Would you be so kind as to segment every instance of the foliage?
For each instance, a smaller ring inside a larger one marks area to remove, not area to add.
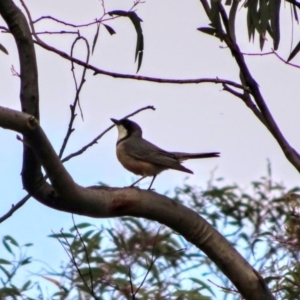
[[[16,276],[20,269],[27,265],[32,263],[31,257],[27,256],[25,250],[33,245],[30,243],[20,246],[16,240],[12,237],[7,235],[2,237],[2,243],[3,247],[11,258],[9,259],[0,258],[0,279],[1,283],[0,290],[0,299],[8,299],[9,296],[12,299],[18,299],[19,296],[21,300],[24,294],[29,290],[33,289],[34,285],[31,280],[26,280],[22,285],[18,286],[14,285],[14,280]],[[28,297],[25,299],[30,299],[34,300],[35,298]]]
[[[49,237],[58,239],[69,258],[61,267],[60,271],[50,270],[44,271],[39,274],[47,282],[54,284],[57,290],[50,299],[208,299],[219,299],[220,289],[224,292],[224,299],[240,299],[239,294],[233,289],[228,280],[208,258],[196,248],[189,245],[179,236],[167,228],[152,222],[129,217],[112,220],[111,225],[99,228],[90,223],[82,223],[74,226],[67,232],[62,231]],[[223,178],[211,179],[206,189],[201,189],[187,184],[175,191],[174,201],[180,201],[193,208],[230,240],[231,242],[266,279],[278,299],[296,299],[300,293],[299,285],[300,279],[299,257],[300,239],[300,215],[296,208],[300,204],[296,193],[300,188],[287,189],[282,183],[273,182],[270,166],[267,175],[252,182],[248,188],[242,188],[235,184],[225,185]],[[22,253],[17,260],[14,249],[21,253],[22,249],[12,237],[4,237],[3,247],[13,256],[11,261],[0,259],[1,279],[0,299],[9,294],[13,299],[21,299],[35,291],[40,292],[40,286],[32,284],[32,280],[26,280],[24,284],[16,286],[12,280],[17,271],[26,264],[31,263],[31,259]]]
[[[178,188],[176,192],[177,195],[175,199],[183,201],[196,210],[224,235],[232,244],[253,266],[265,279],[273,291],[277,299],[296,299],[300,293],[300,276],[299,269],[300,257],[299,253],[300,245],[300,211],[295,207],[299,207],[300,197],[295,193],[300,191],[298,187],[287,190],[283,183],[277,183],[272,180],[271,168],[269,164],[267,176],[262,177],[258,180],[252,182],[249,188],[243,189],[236,185],[221,185],[223,179],[219,178],[212,181],[208,184],[208,188],[204,191],[198,188],[187,185],[183,188]],[[215,265],[208,262],[204,256],[198,265],[207,265],[212,273],[217,273],[226,291],[233,291],[227,278],[220,273]],[[251,188],[251,192],[247,191]]]

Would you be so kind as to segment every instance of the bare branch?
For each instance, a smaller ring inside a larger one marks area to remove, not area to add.
[[[12,206],[10,210],[6,213],[0,217],[0,224],[11,216],[12,216],[14,212],[24,205],[31,196],[28,193],[25,197],[20,200],[17,204],[13,205]]]
[[[93,275],[91,270],[90,261],[88,253],[86,246],[78,229],[74,219],[74,215],[72,214],[73,225],[74,225],[76,231],[78,236],[79,236],[80,241],[83,246],[87,262],[89,270],[90,278],[90,287],[89,287],[81,273],[74,259],[73,260],[75,263],[76,268],[80,275],[82,280],[90,291],[91,295],[97,300],[97,298],[94,291],[93,280]],[[69,247],[70,249],[72,248],[70,247]],[[73,253],[72,256],[73,258]]]
[[[75,85],[76,91],[76,92],[73,104],[70,107],[71,114],[67,132],[60,150],[59,155],[60,159],[62,156],[68,141],[73,131],[74,131],[73,126],[74,121],[76,117],[75,110],[76,112],[77,103],[80,109],[82,118],[83,118],[83,114],[80,105],[79,96],[83,86],[85,82],[86,70],[87,70],[84,66],[80,82],[78,87],[77,81],[74,70],[75,69],[73,63],[72,64],[72,68],[71,68]],[[87,48],[87,52],[86,63],[88,63],[90,56],[90,51],[88,41],[83,37],[78,36],[75,40],[72,45],[71,50],[71,56],[73,56],[73,50],[76,43],[78,41],[82,39],[85,43]]]
[[[242,94],[237,92],[229,87],[225,84],[223,86],[224,90],[228,92],[241,99],[247,106],[266,127],[268,127],[268,125],[264,119],[263,115],[261,113],[251,99],[249,94]]]
[[[88,69],[94,71],[94,75],[104,75],[116,78],[131,79],[141,81],[145,81],[158,83],[181,84],[192,84],[209,83],[222,84],[224,83],[243,90],[248,90],[248,88],[237,83],[233,81],[224,79],[216,78],[206,78],[184,79],[168,79],[153,77],[136,75],[124,74],[113,72],[103,70],[96,67],[94,65],[88,64],[76,58],[73,58],[66,53],[43,42],[40,40],[33,43],[35,43],[43,48],[77,64],[87,68]]]
[[[109,127],[96,137],[89,143],[83,147],[79,150],[71,154],[70,154],[63,159],[62,158],[62,162],[65,162],[69,160],[74,157],[79,155],[86,151],[87,149],[97,143],[98,140],[105,134],[115,126],[116,125],[112,125]],[[150,109],[154,110],[156,109],[152,106],[147,106],[137,110],[136,111],[125,116],[124,118],[128,118],[144,110]]]
[[[300,156],[298,152],[291,146],[285,138],[278,126],[269,109],[260,91],[259,87],[257,83],[252,76],[244,59],[244,57],[237,44],[230,38],[230,34],[227,30],[227,33],[222,37],[232,54],[235,59],[238,66],[243,79],[243,84],[249,88],[250,92],[254,99],[265,122],[267,128],[276,140],[281,148],[286,157],[295,168],[300,172]],[[225,23],[225,28],[228,28],[228,24],[226,24],[228,22],[226,13],[223,7],[221,2],[218,2],[220,13],[222,17],[223,22]]]
[[[288,65],[296,68],[300,68],[300,66],[289,62],[281,57],[275,50],[272,50],[272,53],[283,62]]]

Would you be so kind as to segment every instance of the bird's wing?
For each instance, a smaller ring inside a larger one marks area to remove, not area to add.
[[[193,173],[191,171],[181,165],[180,164],[180,160],[172,153],[166,151],[143,139],[139,139],[136,141],[132,138],[129,144],[128,142],[126,145],[128,151],[126,151],[132,158],[143,161],[147,162],[167,168],[174,169],[190,173]]]

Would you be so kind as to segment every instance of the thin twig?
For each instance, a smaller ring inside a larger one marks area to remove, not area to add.
[[[283,62],[288,65],[296,68],[300,68],[300,66],[295,64],[293,64],[282,58],[277,52],[272,49],[273,54],[274,53],[277,58],[278,58]]]
[[[89,257],[86,246],[78,229],[76,224],[75,223],[74,216],[72,213],[72,216],[73,224],[78,235],[80,239],[80,241],[83,246],[87,262],[89,270],[90,278],[91,289],[93,294],[95,294],[94,291],[93,279],[93,275],[91,269]]]
[[[64,237],[65,242],[68,246],[68,248],[69,248],[67,252],[70,258],[78,273],[87,290],[88,290],[90,295],[96,300],[99,300],[97,296],[95,294],[93,290],[91,290],[86,281],[83,275],[80,270],[79,266],[78,266],[74,255],[73,254],[70,243],[69,242],[67,238],[68,237]],[[66,252],[66,249],[62,242],[58,239],[61,244],[65,250]],[[64,234],[63,230],[60,231],[62,235]]]
[[[28,15],[29,22],[32,30],[32,33],[36,40],[35,43],[43,48],[55,53],[60,56],[86,68],[94,71],[94,75],[100,74],[110,76],[116,78],[131,79],[145,81],[160,83],[185,84],[211,83],[221,84],[225,84],[233,86],[240,89],[249,91],[248,87],[242,85],[232,81],[216,78],[217,79],[211,78],[185,79],[169,79],[157,78],[145,76],[139,76],[135,75],[123,74],[102,70],[92,65],[86,63],[69,55],[68,54],[53,47],[47,44],[40,39],[36,33],[34,27],[32,19],[28,9],[23,2],[23,5]],[[144,3],[141,1],[137,1],[134,3]],[[136,4],[134,4],[132,8],[133,9]],[[22,2],[24,0],[19,0]]]
[[[74,34],[78,35],[78,31],[68,31],[62,30],[60,31],[44,31],[36,32],[37,35],[47,34],[51,35],[56,34]]]
[[[146,273],[142,281],[138,287],[137,288],[133,295],[135,296],[143,285],[151,270],[155,262],[159,257],[160,256],[158,256],[154,258],[154,252],[158,237],[160,230],[163,227],[160,225],[157,232],[156,236],[154,240],[152,249],[151,258],[150,264]]]
[[[83,114],[80,106],[79,95],[85,82],[86,68],[84,68],[82,74],[79,86],[78,86],[75,74],[74,68],[74,64],[72,62],[72,68],[71,68],[75,85],[76,91],[76,92],[73,104],[70,107],[71,114],[67,132],[60,150],[59,153],[59,158],[62,158],[63,153],[67,145],[69,139],[73,131],[74,131],[73,126],[74,121],[76,117],[76,107],[78,103],[78,107],[79,106],[82,118],[83,120]],[[78,36],[75,40],[72,45],[71,52],[71,56],[73,56],[73,51],[75,43],[81,39],[85,41],[87,49],[87,53],[86,62],[88,63],[90,55],[90,51],[89,46],[87,40],[83,37]]]
[[[24,197],[16,204],[15,205],[13,204],[10,210],[6,213],[0,217],[0,223],[1,223],[7,219],[11,216],[14,215],[12,214],[27,202],[27,201],[31,196],[28,194]]]
[[[88,69],[94,71],[94,75],[104,75],[109,76],[115,78],[129,79],[141,81],[153,82],[158,83],[181,84],[192,84],[209,83],[222,84],[224,83],[235,87],[244,90],[248,90],[248,88],[242,85],[230,80],[215,78],[206,78],[184,79],[173,79],[153,77],[136,75],[124,74],[113,72],[103,70],[96,67],[94,65],[88,64],[78,59],[70,57],[68,54],[49,45],[45,43],[40,40],[36,40],[35,43],[45,49],[58,55],[79,65],[84,66]]]
[[[75,110],[77,103],[80,110],[82,119],[84,119],[83,117],[83,113],[81,108],[79,96],[80,93],[84,83],[85,83],[85,77],[87,69],[85,66],[83,69],[82,76],[80,82],[79,86],[78,86],[76,77],[75,72],[75,67],[73,62],[71,62],[71,66],[72,66],[71,70],[72,72],[76,90],[76,94],[73,106],[74,106],[74,110]],[[73,53],[76,42],[80,40],[80,39],[84,40],[85,43],[87,48],[87,52],[86,63],[90,62],[89,61],[90,55],[90,51],[89,44],[86,38],[84,37],[79,36],[74,42],[71,47],[71,57],[73,57]]]
[[[242,85],[232,81],[217,78],[215,79],[210,78],[188,79],[169,79],[157,78],[145,76],[139,76],[135,75],[123,74],[102,70],[94,66],[73,57],[64,52],[53,47],[49,45],[42,41],[36,33],[34,28],[34,24],[31,17],[30,13],[23,0],[20,0],[26,11],[28,15],[29,22],[31,27],[32,33],[36,40],[33,42],[47,50],[53,52],[62,57],[93,71],[95,76],[99,74],[110,76],[116,78],[131,79],[145,81],[160,83],[185,84],[211,83],[221,84],[225,84],[233,86],[240,89],[249,91],[248,87]],[[143,2],[139,0],[133,3],[134,4],[130,10],[131,10],[138,4]]]
[[[74,157],[79,155],[86,151],[88,148],[97,143],[98,140],[105,134],[115,126],[116,125],[114,125],[109,126],[109,127],[96,137],[89,143],[83,147],[79,150],[70,154],[64,158],[63,157],[62,162],[65,162],[69,160]],[[131,113],[124,117],[124,118],[128,118],[144,110],[150,109],[154,110],[156,109],[152,106],[146,106],[132,113]]]
[[[131,269],[129,266],[129,272],[128,276],[129,274],[129,279],[131,290],[132,300],[135,300],[135,293],[133,289],[132,277],[131,273]]]
[[[265,56],[274,54],[273,51],[269,51],[271,52],[257,53],[251,53],[241,52],[241,54],[248,56]]]
[[[241,99],[247,106],[255,115],[267,128],[268,126],[263,116],[255,104],[254,104],[249,95],[242,94],[237,92],[225,84],[223,86],[224,91],[226,91]]]
[[[237,290],[224,287],[221,286],[215,283],[209,279],[208,280],[208,281],[217,287],[224,291],[236,294],[240,294],[239,293]]]

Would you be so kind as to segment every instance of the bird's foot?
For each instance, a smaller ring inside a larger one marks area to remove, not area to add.
[[[131,186],[126,186],[126,188],[134,188],[140,190],[140,187],[133,185],[129,185]]]

